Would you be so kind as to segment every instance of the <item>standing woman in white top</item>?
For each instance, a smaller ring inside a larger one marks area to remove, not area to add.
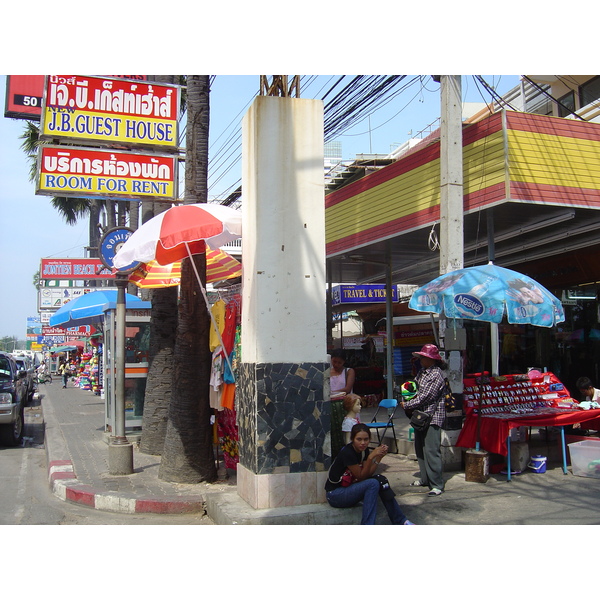
[[[346,394],[352,393],[353,386],[355,381],[355,371],[351,368],[345,368],[345,357],[343,351],[340,349],[333,349],[331,353],[330,387],[332,395],[342,392]]]

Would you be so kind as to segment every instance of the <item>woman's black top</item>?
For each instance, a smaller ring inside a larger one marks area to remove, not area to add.
[[[356,451],[351,443],[344,445],[336,457],[330,468],[327,481],[325,485],[325,491],[331,491],[341,486],[341,479],[348,466],[360,464],[368,457],[370,450],[368,449],[362,453]]]

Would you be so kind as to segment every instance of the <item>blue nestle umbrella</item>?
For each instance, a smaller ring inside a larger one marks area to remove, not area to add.
[[[50,318],[49,322],[50,326],[63,328],[76,327],[82,325],[93,325],[101,323],[104,317],[104,309],[110,304],[116,303],[117,299],[117,290],[99,290],[88,293],[68,302],[55,312]],[[129,294],[125,294],[126,308],[140,309],[149,307],[150,303],[141,300],[136,296]]]
[[[444,313],[447,318],[460,319],[500,323],[505,315],[510,324],[528,324],[544,327],[550,327],[565,320],[564,310],[560,301],[544,287],[526,275],[489,263],[487,265],[464,268],[444,274],[413,292],[408,308],[423,312]]]
[[[499,363],[498,326],[505,314],[509,324],[530,324],[535,326],[550,327],[565,320],[564,310],[560,301],[544,287],[526,275],[495,265],[491,262],[486,265],[464,268],[444,274],[416,290],[409,301],[409,308],[419,311],[442,314],[451,319],[462,319],[489,322],[492,334],[491,356],[492,360],[492,375],[498,375]],[[479,428],[481,411],[479,409],[476,448],[479,449]]]

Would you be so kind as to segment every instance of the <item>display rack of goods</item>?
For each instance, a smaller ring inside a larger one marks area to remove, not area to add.
[[[464,408],[467,415],[476,414],[481,410],[481,416],[504,418],[520,415],[532,416],[537,415],[547,415],[575,409],[577,404],[563,385],[552,373],[547,372],[531,378],[526,374],[509,375],[492,377],[468,377],[464,379]]]

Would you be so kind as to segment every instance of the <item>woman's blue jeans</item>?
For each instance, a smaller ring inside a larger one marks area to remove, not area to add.
[[[370,525],[375,524],[377,512],[377,501],[379,496],[380,484],[376,479],[365,479],[365,480],[354,483],[347,487],[339,487],[334,490],[327,492],[326,497],[328,502],[332,507],[339,508],[347,508],[355,506],[362,500],[363,506],[361,525]],[[407,519],[394,498],[386,500],[382,499],[390,520],[394,524],[403,524]]]

